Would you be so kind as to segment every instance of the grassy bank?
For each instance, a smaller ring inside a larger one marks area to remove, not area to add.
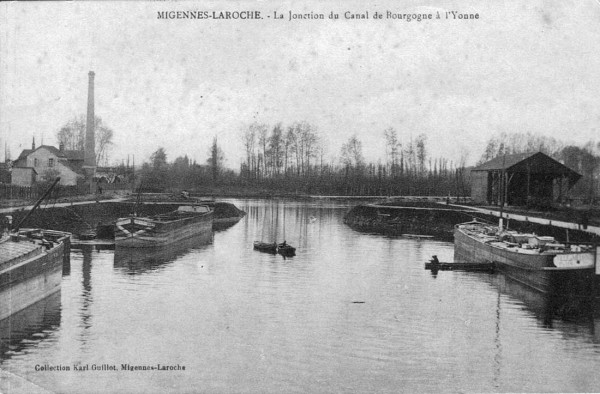
[[[344,222],[357,231],[397,236],[407,234],[430,235],[442,240],[452,241],[454,225],[474,219],[491,223],[497,223],[499,219],[494,216],[473,212],[466,211],[464,208],[427,202],[419,203],[414,202],[401,205],[395,204],[387,207],[366,205],[359,205],[354,207],[345,215]],[[512,220],[508,223],[510,228],[518,231],[534,233],[542,235],[552,236],[561,241],[565,241],[567,237],[567,231],[561,228],[533,223]],[[600,241],[597,237],[583,231],[569,230],[568,237],[571,242],[585,242]]]

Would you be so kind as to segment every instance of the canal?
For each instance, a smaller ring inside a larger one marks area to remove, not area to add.
[[[543,297],[497,274],[458,272],[429,273],[422,265],[434,254],[442,261],[452,261],[453,244],[429,239],[419,240],[357,232],[342,223],[349,206],[340,203],[267,200],[231,200],[237,206],[248,213],[240,222],[202,238],[181,244],[172,250],[147,253],[89,249],[72,251],[70,268],[64,273],[61,291],[19,315],[11,327],[3,326],[0,367],[53,392],[445,392],[600,391],[600,314],[592,301]],[[298,251],[292,259],[253,251],[253,240],[287,240]]]

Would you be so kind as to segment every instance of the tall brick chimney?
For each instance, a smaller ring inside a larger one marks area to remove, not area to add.
[[[96,167],[95,152],[95,138],[94,127],[95,123],[94,104],[94,79],[95,73],[91,71],[89,72],[88,97],[87,114],[86,129],[84,149],[84,167]]]
[[[96,184],[94,183],[94,179],[96,167],[95,152],[95,136],[94,93],[94,79],[95,73],[91,70],[89,73],[88,94],[88,102],[87,111],[86,128],[84,148],[84,158],[83,169],[85,178],[85,182],[89,187],[89,193],[95,193],[96,189]]]

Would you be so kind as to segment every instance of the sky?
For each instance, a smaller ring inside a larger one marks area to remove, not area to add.
[[[457,160],[466,153],[468,165],[478,161],[489,138],[502,132],[535,132],[576,144],[600,140],[600,3],[595,0],[555,2],[541,1],[488,1],[322,2],[223,1],[219,2],[20,2],[0,4],[0,144],[7,145],[13,159],[33,141],[58,146],[55,133],[72,118],[86,113],[88,72],[95,71],[95,113],[116,133],[110,162],[118,162],[134,155],[137,164],[147,159],[159,147],[164,147],[170,161],[185,154],[203,164],[214,136],[225,153],[226,165],[236,170],[243,159],[242,130],[253,122],[289,125],[296,121],[308,121],[318,129],[328,159],[338,158],[342,144],[355,134],[362,142],[367,161],[385,160],[384,130],[393,126],[403,144],[425,133],[429,156]],[[158,20],[158,11],[214,11],[261,10],[262,20]],[[443,18],[418,22],[385,18],[387,13],[440,13]],[[289,13],[339,13],[338,20],[287,20]],[[480,15],[476,20],[444,19],[447,10]],[[344,12],[369,13],[369,20],[344,19]],[[284,14],[284,20],[274,20],[274,12]],[[372,19],[375,11],[383,13],[383,19]]]

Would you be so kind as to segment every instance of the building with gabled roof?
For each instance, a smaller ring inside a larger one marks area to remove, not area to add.
[[[65,150],[62,144],[58,148],[48,145],[42,145],[36,148],[34,140],[32,145],[32,149],[26,149],[22,151],[18,158],[14,161],[11,176],[11,183],[23,186],[32,186],[33,183],[43,180],[47,177],[60,176],[61,180],[60,185],[76,185],[79,179],[83,177],[83,171],[84,155],[83,151],[69,150]],[[33,171],[23,169],[32,169]]]
[[[534,152],[499,156],[478,166],[471,170],[471,179],[472,191],[471,196],[474,202],[481,204],[500,205],[526,205],[532,201],[543,202],[563,201],[568,191],[581,177],[581,175],[554,159],[541,152]]]
[[[15,161],[11,177],[11,183],[26,186],[30,186],[38,181],[60,176],[60,185],[76,185],[80,180],[84,180],[89,186],[89,192],[95,192],[95,169],[96,171],[94,116],[94,71],[89,71],[88,76],[88,102],[85,137],[83,150],[65,150],[62,142],[58,148],[46,144],[36,148],[34,138],[31,149],[24,149]],[[27,168],[34,170],[19,170]]]

